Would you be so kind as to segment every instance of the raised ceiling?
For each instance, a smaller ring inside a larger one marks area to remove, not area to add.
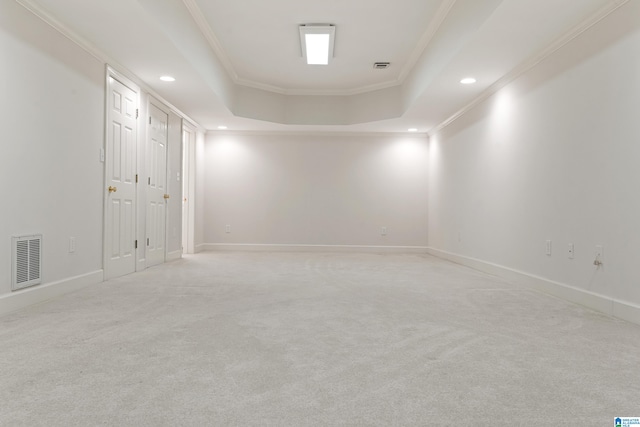
[[[327,0],[321,2],[305,0],[108,0],[17,0],[24,5],[111,63],[134,74],[149,88],[208,130],[224,124],[231,130],[401,132],[412,126],[426,133],[453,117],[467,105],[542,58],[620,5],[624,0]],[[301,57],[297,27],[304,23],[328,23],[336,25],[335,58],[329,66],[307,66]],[[459,79],[473,75],[479,82],[470,86],[459,85]],[[391,61],[391,67],[385,70],[373,70],[375,61]],[[169,84],[159,81],[163,74],[174,75],[178,81]]]
[[[218,40],[228,61],[229,72],[237,74],[242,84],[290,94],[324,93],[347,94],[397,85],[403,72],[410,71],[412,58],[419,55],[424,47],[419,42],[442,4],[443,0],[325,0],[321,2],[304,0],[282,0],[274,2],[261,0],[231,1],[224,0],[190,0],[199,10]],[[322,23],[335,25],[337,29],[335,56],[330,66],[307,66],[301,55],[298,33],[298,24]],[[392,62],[390,68],[383,70],[373,70],[373,63],[378,61]]]

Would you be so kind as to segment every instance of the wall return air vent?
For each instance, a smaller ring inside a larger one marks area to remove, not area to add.
[[[39,284],[41,283],[41,279],[42,261],[41,257],[42,251],[42,235],[27,235],[23,236],[16,236],[12,237],[12,290],[14,291]]]

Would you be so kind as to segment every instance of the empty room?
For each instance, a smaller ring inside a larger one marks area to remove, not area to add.
[[[3,208],[0,221],[0,426],[472,426],[523,425],[640,426],[640,0],[270,0],[0,0],[0,23]]]

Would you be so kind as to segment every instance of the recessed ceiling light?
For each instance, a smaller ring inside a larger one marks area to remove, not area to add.
[[[410,128],[409,127],[408,132],[416,132],[419,130],[416,128]]]
[[[308,65],[327,65],[333,56],[334,44],[335,26],[331,25],[299,25],[302,55],[306,60]]]
[[[218,126],[218,129],[223,130],[229,129],[227,128],[229,127],[222,125]]]
[[[476,79],[471,77],[466,77],[468,78],[463,78],[460,82],[460,83],[465,84],[471,84],[476,83]]]
[[[160,79],[161,81],[168,82],[174,82],[176,79],[174,77],[170,76],[166,75],[168,76],[161,76]]]

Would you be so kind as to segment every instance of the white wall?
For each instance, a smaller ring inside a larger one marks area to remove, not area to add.
[[[10,294],[11,274],[11,236],[26,233],[43,233],[43,283],[47,284],[76,276],[94,273],[102,269],[103,168],[99,155],[104,137],[104,65],[11,0],[0,0],[0,51],[2,55],[0,122],[2,153],[0,157],[0,176],[2,181],[0,219],[0,296]],[[68,253],[70,237],[76,237],[76,253]]]
[[[429,245],[436,250],[495,264],[605,297],[601,308],[613,300],[640,305],[640,185],[640,55],[640,2],[629,2],[529,72],[431,138],[430,161]],[[604,266],[599,269],[593,265],[595,245],[604,245]],[[575,243],[575,259],[568,259],[567,246]],[[545,255],[545,242],[552,239],[552,256]]]
[[[205,206],[206,202],[205,181],[205,136],[204,132],[198,131],[196,135],[196,144],[194,179],[195,177],[195,198],[194,202],[195,208],[194,245],[197,252],[202,250],[205,242],[204,238],[205,222]]]
[[[428,144],[426,138],[414,136],[260,135],[237,135],[208,133],[205,150],[204,242],[209,244],[318,245],[400,246],[427,246],[427,176]],[[387,227],[388,235],[381,236],[381,227]],[[231,226],[231,233],[225,233],[225,225]]]
[[[83,49],[13,0],[0,0],[0,51],[2,55],[1,78],[0,126],[2,138],[2,154],[0,158],[0,176],[2,180],[0,220],[0,314],[103,280],[103,226],[104,164],[100,160],[100,151],[104,146],[105,63]],[[42,285],[11,293],[11,235],[43,233],[43,256]],[[169,116],[169,190],[172,196],[169,204],[167,244],[172,258],[181,255],[181,186],[176,175],[181,167],[181,117],[173,111]],[[150,95],[143,90],[141,94],[139,133],[138,174],[145,176],[145,150],[147,105]],[[139,201],[138,238],[145,241],[145,188],[141,185],[138,189]],[[141,246],[138,269],[144,269],[144,246]],[[69,254],[69,237],[75,237],[76,251]]]

